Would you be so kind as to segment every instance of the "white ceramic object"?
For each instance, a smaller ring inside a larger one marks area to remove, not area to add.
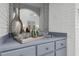
[[[15,11],[15,16],[11,23],[11,27],[10,30],[11,28],[11,33],[14,33],[12,34],[17,35],[21,33],[23,28],[22,23],[19,16],[19,9],[17,7]]]

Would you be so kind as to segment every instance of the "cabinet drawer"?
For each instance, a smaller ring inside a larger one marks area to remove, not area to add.
[[[66,56],[67,54],[66,48],[62,48],[62,49],[56,51],[56,56]]]
[[[61,48],[66,47],[66,40],[59,40],[61,41],[56,41],[56,49],[57,49]]]
[[[31,47],[29,47],[16,50],[5,52],[0,54],[3,56],[34,56],[35,54],[35,47],[33,46]]]
[[[54,51],[54,42],[52,42],[50,43],[42,44],[37,46],[37,55],[42,55],[47,53],[51,51]]]

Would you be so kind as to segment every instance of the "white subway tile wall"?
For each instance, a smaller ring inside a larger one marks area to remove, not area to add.
[[[0,3],[0,37],[1,37],[7,34],[8,32],[8,31],[9,25],[8,27],[9,23],[9,4],[7,3]]]
[[[74,49],[75,45],[75,5],[73,2],[72,4],[68,3],[54,3],[52,4],[53,3],[49,4],[49,31],[54,32],[60,32],[67,33],[67,55],[71,55],[71,56],[75,55],[75,47]]]

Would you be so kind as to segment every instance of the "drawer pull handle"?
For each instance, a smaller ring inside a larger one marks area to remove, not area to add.
[[[48,48],[45,49],[48,50]]]
[[[61,46],[65,44],[61,43]]]

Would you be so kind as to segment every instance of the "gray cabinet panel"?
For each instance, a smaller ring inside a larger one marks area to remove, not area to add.
[[[35,46],[31,46],[33,47],[29,47],[16,50],[3,53],[0,54],[3,56],[34,56],[35,54]]]
[[[49,43],[43,44],[37,46],[37,53],[38,55],[42,55],[47,53],[51,51],[54,51],[54,42]]]
[[[56,49],[57,49],[61,48],[66,47],[66,40],[59,40],[61,41],[56,41]]]
[[[62,49],[56,51],[56,56],[66,56],[67,54],[66,55],[66,51],[67,53],[66,48],[62,48]]]

